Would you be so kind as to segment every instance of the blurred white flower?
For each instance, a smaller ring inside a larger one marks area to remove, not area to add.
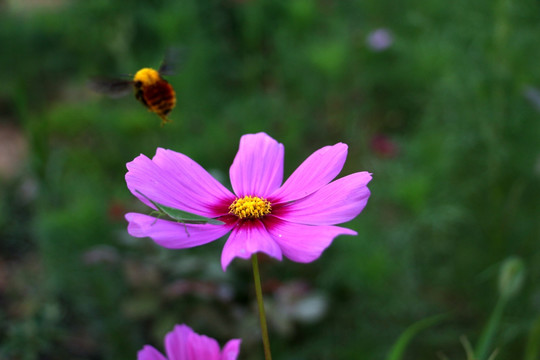
[[[82,255],[82,259],[85,264],[90,265],[104,263],[116,263],[120,258],[118,253],[116,249],[109,245],[96,245],[87,251]]]
[[[276,289],[273,299],[268,299],[265,303],[270,320],[274,328],[283,335],[291,334],[294,330],[296,323],[314,324],[319,321],[326,314],[328,307],[328,300],[326,295],[315,291],[306,283],[302,281],[292,281],[281,285]]]
[[[529,101],[537,111],[540,111],[540,91],[537,89],[531,86],[527,86],[524,90],[523,94]]]
[[[383,28],[379,28],[369,33],[366,39],[366,42],[369,48],[377,52],[385,50],[391,46],[394,40],[391,32],[387,29]]]

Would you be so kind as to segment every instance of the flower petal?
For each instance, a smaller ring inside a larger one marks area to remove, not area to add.
[[[356,217],[363,209],[367,203],[370,193],[367,184],[372,178],[370,173],[366,172],[359,172],[339,179],[323,187],[314,193],[304,198],[286,205],[280,209],[276,209],[273,213],[273,215],[290,222],[312,225],[331,225],[338,224],[349,221]]]
[[[230,204],[235,196],[198,164],[185,155],[169,150],[158,148],[152,160],[144,155],[140,155],[127,165],[128,171],[125,177],[129,190],[143,202],[147,205],[154,208],[151,204],[141,193],[150,199],[160,204],[203,216],[212,217],[223,215],[223,211],[217,211],[220,203]]]
[[[153,347],[149,345],[146,345],[138,352],[137,357],[138,360],[167,360],[160,352]]]
[[[283,168],[284,146],[266,134],[262,133],[245,135],[241,137],[238,152],[230,169],[230,176],[231,184],[235,193],[239,198],[248,195],[255,195],[261,197],[265,197],[269,195],[281,185],[283,178]]]
[[[234,228],[223,249],[221,260],[224,272],[230,263],[236,256],[247,260],[253,253],[262,252],[281,261],[282,254],[279,246],[272,238],[260,220],[242,222]]]
[[[188,359],[188,343],[190,335],[195,332],[188,326],[183,324],[181,325],[176,325],[173,330],[166,335],[165,340],[165,346],[167,355],[169,360],[183,360]]]
[[[334,179],[342,169],[347,156],[348,145],[341,143],[331,146],[327,146],[318,150],[308,157],[291,175],[285,182],[281,188],[271,195],[272,202],[290,201],[302,198],[316,191]]]
[[[240,350],[241,340],[239,339],[233,339],[229,341],[228,341],[224,347],[222,351],[221,358],[221,360],[236,360],[239,354]]]
[[[129,223],[128,228],[128,232],[131,236],[138,237],[150,237],[159,245],[167,248],[176,249],[188,248],[205,244],[215,240],[224,235],[231,230],[231,226],[223,225],[199,224],[187,224],[171,221],[159,219],[151,216],[135,213],[129,213],[124,216]]]
[[[295,224],[279,220],[272,223],[269,229],[270,234],[279,245],[284,256],[295,262],[305,263],[313,261],[320,257],[323,251],[330,245],[334,238],[340,235],[358,235],[354,230],[335,226],[314,226]]]
[[[219,360],[220,358],[220,350],[218,342],[214,339],[208,337],[204,335],[200,335],[193,333],[189,336],[188,349],[188,357],[185,358],[185,360]],[[184,360],[179,358],[178,360]]]

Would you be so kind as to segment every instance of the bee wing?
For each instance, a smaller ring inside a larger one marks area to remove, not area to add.
[[[132,91],[133,82],[131,80],[121,79],[95,78],[97,79],[92,79],[89,83],[89,87],[94,91],[105,94],[113,98],[125,96]]]
[[[161,65],[157,71],[162,75],[174,75],[177,69],[180,62],[184,55],[184,52],[181,48],[172,47],[167,50],[164,59]]]

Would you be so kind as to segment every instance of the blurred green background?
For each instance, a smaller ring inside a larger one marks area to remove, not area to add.
[[[262,259],[261,266],[274,359],[385,359],[396,341],[410,325],[439,314],[446,316],[411,339],[402,359],[466,359],[463,338],[469,340],[481,360],[498,348],[498,359],[540,359],[540,70],[540,2],[531,0],[423,1],[241,0],[124,1],[6,0],[0,2],[0,359],[133,359],[145,343],[163,350],[163,336],[180,322],[223,343],[231,338],[243,338],[240,360],[262,359],[249,261],[235,260],[224,274],[219,263],[223,239],[201,248],[175,251],[158,248],[151,240],[130,238],[123,215],[129,211],[147,211],[128,191],[124,182],[125,164],[141,153],[151,157],[159,146],[187,154],[226,183],[241,134],[264,131],[286,146],[286,176],[317,148],[341,141],[349,144],[349,156],[343,174],[366,170],[373,173],[372,196],[364,212],[347,226],[359,231],[357,237],[339,237],[318,261],[308,265]],[[165,127],[131,96],[114,100],[88,90],[89,78],[131,74],[143,67],[158,67],[168,47],[182,48],[178,73],[167,78],[177,90],[178,104]],[[510,257],[516,266],[501,278],[500,267]]]

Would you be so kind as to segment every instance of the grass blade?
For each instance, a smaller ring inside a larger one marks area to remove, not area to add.
[[[530,331],[528,337],[524,360],[536,360],[540,358],[540,316],[534,322]]]
[[[419,321],[413,324],[406,329],[400,336],[396,342],[393,346],[386,360],[401,360],[406,349],[411,340],[421,331],[430,327],[438,323],[447,316],[443,314],[439,314]]]

